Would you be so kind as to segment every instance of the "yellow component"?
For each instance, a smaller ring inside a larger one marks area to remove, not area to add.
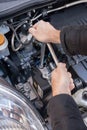
[[[0,34],[0,46],[4,44],[5,40],[5,38],[3,34]]]

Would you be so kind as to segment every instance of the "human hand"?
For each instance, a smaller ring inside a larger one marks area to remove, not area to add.
[[[52,90],[53,96],[55,96],[61,94],[67,94],[71,95],[71,90],[75,87],[73,81],[71,74],[68,72],[67,71],[66,65],[62,63],[58,63],[58,67],[52,72],[51,78]]]
[[[60,31],[55,29],[49,22],[46,22],[42,20],[40,21],[30,28],[29,31],[37,40],[41,42],[50,43],[50,42],[53,43],[60,43]]]

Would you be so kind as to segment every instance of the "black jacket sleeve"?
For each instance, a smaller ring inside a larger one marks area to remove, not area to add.
[[[61,30],[61,34],[60,37],[61,41],[64,51],[72,55],[79,54],[83,55],[87,55],[87,25],[82,25],[80,26],[69,26],[65,27]]]
[[[87,128],[84,123],[81,116],[78,108],[72,97],[66,94],[63,94],[56,96],[51,99],[48,105],[48,114],[50,117],[53,130],[87,130]]]

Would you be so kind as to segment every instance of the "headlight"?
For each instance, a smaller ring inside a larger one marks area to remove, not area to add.
[[[83,120],[87,128],[87,113],[83,116]]]
[[[12,90],[5,86],[1,85],[0,86],[0,130],[45,130],[45,128],[44,128],[40,119],[39,117],[38,119],[38,113],[37,116],[31,104],[27,102],[26,102],[25,98],[16,93],[15,90]]]

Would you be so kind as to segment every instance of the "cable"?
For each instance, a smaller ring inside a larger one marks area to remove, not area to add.
[[[42,13],[40,14],[34,18],[32,20],[31,18],[31,23],[36,20],[42,16]]]
[[[5,22],[3,24],[9,27],[14,33],[17,40],[19,41],[19,39],[15,30],[13,26],[12,25]]]
[[[78,1],[70,3],[58,8],[51,10],[47,11],[47,13],[50,13],[61,10],[62,9],[74,6],[75,5],[81,4],[82,3],[86,3],[87,1],[87,0],[80,0],[82,1]]]
[[[80,0],[80,1],[69,3],[71,4],[67,4],[61,7],[58,7],[58,8],[47,11],[47,14],[57,11],[70,7],[76,5],[83,3],[86,3],[87,1],[87,0]],[[42,16],[43,14],[42,13],[40,14],[34,18],[30,20],[32,21],[31,22],[35,21],[36,20]]]
[[[13,31],[11,42],[12,50],[16,52],[17,51],[23,46],[23,44],[18,37],[16,37],[20,45],[16,48],[15,47],[14,43],[15,45],[14,41],[16,34],[17,36],[16,31],[27,21],[25,20],[19,24],[15,29],[15,34]]]
[[[21,42],[16,32],[18,28],[14,29],[14,27],[12,25],[5,22],[3,24],[9,27],[13,32],[11,43],[13,52],[14,51],[18,51],[22,46],[22,44],[19,44],[21,45],[17,48],[14,47],[14,40],[15,36],[16,38],[19,43]],[[19,27],[19,26],[18,25],[18,27]]]

